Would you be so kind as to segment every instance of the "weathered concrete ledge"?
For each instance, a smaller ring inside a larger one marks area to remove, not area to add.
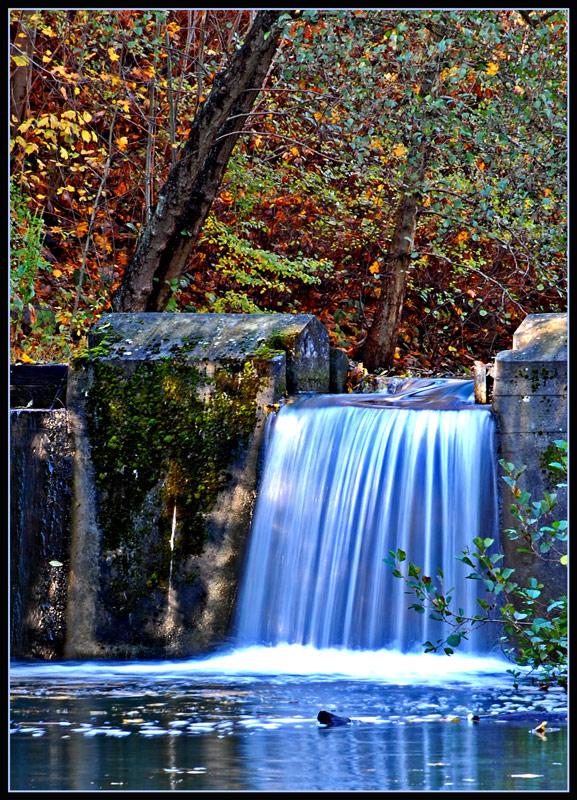
[[[228,632],[256,490],[260,445],[267,408],[287,392],[330,390],[329,334],[315,317],[304,315],[143,314],[104,315],[90,334],[88,357],[70,368],[67,403],[75,443],[73,531],[65,655],[69,658],[176,657],[203,652],[223,642]]]
[[[494,371],[493,405],[498,421],[501,458],[518,466],[526,465],[527,469],[521,479],[523,488],[530,492],[534,500],[540,499],[545,491],[551,491],[553,480],[544,469],[551,460],[551,446],[555,440],[567,438],[567,314],[529,314],[513,335],[513,350],[500,352],[496,357]],[[539,560],[516,552],[518,543],[505,539],[504,547],[508,564],[516,568],[516,577],[522,579],[534,575],[544,581],[546,595],[560,594],[566,590],[567,576],[566,567],[551,562],[545,573]],[[503,528],[516,527],[516,522],[509,509],[514,499],[505,483],[501,482]],[[563,519],[567,514],[566,495],[559,493],[554,519]]]
[[[104,315],[89,334],[89,346],[107,345],[107,357],[128,361],[153,360],[172,357],[177,354],[196,364],[245,362],[247,358],[259,358],[265,361],[284,353],[286,360],[286,389],[290,395],[297,392],[328,392],[330,388],[330,365],[328,332],[315,316],[309,315],[271,314],[246,314],[137,313]]]

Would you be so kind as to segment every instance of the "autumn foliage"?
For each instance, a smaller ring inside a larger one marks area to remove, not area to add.
[[[418,196],[418,218],[392,370],[462,374],[477,359],[489,361],[498,350],[509,348],[512,333],[526,314],[566,309],[565,117],[566,113],[566,13],[398,10],[303,12],[298,20],[289,20],[276,59],[234,151],[220,189],[185,272],[172,282],[168,311],[287,311],[314,313],[328,326],[333,343],[357,357],[390,276],[390,249],[398,200],[408,189]],[[11,340],[13,361],[67,361],[98,316],[107,310],[170,169],[179,155],[196,113],[251,24],[255,12],[244,10],[67,10],[11,11]],[[417,186],[412,165],[417,152],[427,161]],[[427,85],[423,74],[434,67]]]

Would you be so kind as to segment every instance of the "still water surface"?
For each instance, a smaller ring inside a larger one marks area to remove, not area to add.
[[[181,662],[18,664],[12,668],[11,790],[63,790],[346,791],[442,790],[528,791],[567,789],[567,739],[564,692],[544,692],[535,686],[516,691],[505,670],[508,665],[497,660],[375,652],[316,651],[310,647],[251,648],[200,660]],[[322,728],[315,718],[321,708],[352,718],[350,726]],[[531,733],[536,718],[519,715],[521,708],[534,715],[550,715],[546,737]],[[466,719],[469,714],[480,714],[479,723]]]

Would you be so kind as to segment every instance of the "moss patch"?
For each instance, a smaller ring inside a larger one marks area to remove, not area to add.
[[[93,361],[94,380],[88,398],[87,413],[92,453],[99,499],[99,520],[106,550],[134,543],[133,521],[141,509],[144,499],[153,487],[160,486],[161,505],[160,522],[162,539],[169,542],[173,510],[176,503],[179,523],[179,539],[183,554],[199,554],[205,539],[204,522],[206,513],[212,509],[218,493],[230,479],[230,467],[256,425],[256,398],[261,380],[254,365],[248,360],[244,365],[220,366],[212,379],[203,375],[196,366],[172,358],[119,365],[105,361]]]

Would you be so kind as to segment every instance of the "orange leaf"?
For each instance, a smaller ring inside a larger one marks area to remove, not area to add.
[[[379,273],[380,271],[380,267],[378,261],[375,260],[368,268],[370,273],[375,275]]]

